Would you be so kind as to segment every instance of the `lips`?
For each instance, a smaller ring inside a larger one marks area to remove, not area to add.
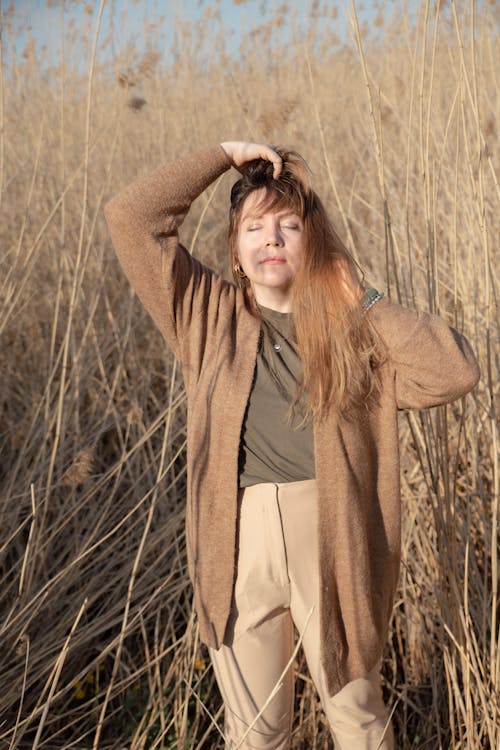
[[[286,259],[282,257],[278,256],[270,256],[261,261],[262,264],[274,265],[278,265],[286,263]]]

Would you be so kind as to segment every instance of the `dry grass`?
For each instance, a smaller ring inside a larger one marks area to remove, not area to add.
[[[190,149],[232,138],[259,138],[295,146],[312,163],[317,185],[346,239],[374,283],[405,303],[440,312],[468,335],[481,361],[483,378],[475,392],[459,403],[425,414],[402,415],[403,566],[384,666],[385,685],[401,749],[500,748],[498,561],[498,424],[498,280],[500,112],[498,6],[472,4],[421,5],[415,24],[402,15],[389,24],[379,15],[376,38],[362,28],[353,47],[337,45],[334,14],[317,6],[294,43],[280,44],[273,32],[283,21],[283,9],[243,44],[240,62],[229,61],[215,14],[198,28],[181,27],[176,57],[162,64],[153,45],[146,57],[125,49],[115,66],[91,63],[98,6],[86,15],[87,79],[67,65],[74,38],[67,39],[58,69],[41,73],[31,44],[20,61],[2,49],[0,112],[0,161],[2,252],[0,263],[1,400],[0,671],[0,748],[221,748],[219,699],[193,619],[183,539],[185,472],[185,398],[180,373],[116,265],[102,213],[103,202],[137,174]],[[230,175],[224,176],[210,202],[201,196],[183,229],[183,240],[209,264],[225,269],[225,216]],[[303,663],[299,658],[294,748],[328,748],[329,738]],[[212,51],[207,63],[197,51],[203,44]]]

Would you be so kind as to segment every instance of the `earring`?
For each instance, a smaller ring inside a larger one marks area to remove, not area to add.
[[[235,263],[234,267],[234,271],[237,276],[242,279],[247,277],[245,273],[241,267],[239,260]]]

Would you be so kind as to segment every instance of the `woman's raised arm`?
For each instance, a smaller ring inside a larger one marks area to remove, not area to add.
[[[183,333],[182,328],[189,325],[189,317],[197,312],[187,304],[187,297],[203,306],[203,299],[195,294],[195,290],[210,271],[197,262],[178,242],[178,229],[193,202],[216,178],[230,167],[230,160],[220,145],[188,155],[170,164],[159,167],[153,172],[136,180],[115,196],[104,209],[115,250],[129,281],[176,355],[179,356],[179,340]]]
[[[223,284],[220,278],[193,258],[178,242],[178,229],[193,202],[215,179],[232,166],[241,169],[247,162],[260,158],[269,160],[274,166],[274,176],[278,177],[281,171],[282,160],[273,148],[265,144],[240,141],[229,141],[205,150],[196,152],[157,169],[153,172],[136,180],[107,203],[104,210],[115,249],[124,271],[139,297],[178,358],[182,359],[182,340],[189,328],[191,319],[198,319],[221,291]]]

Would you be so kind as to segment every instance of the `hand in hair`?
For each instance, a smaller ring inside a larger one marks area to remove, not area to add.
[[[245,164],[256,159],[263,159],[269,161],[273,164],[273,176],[276,180],[281,173],[282,167],[282,160],[278,153],[270,146],[266,144],[247,142],[233,141],[231,142],[225,142],[220,144],[223,149],[226,153],[234,167],[240,171]]]

